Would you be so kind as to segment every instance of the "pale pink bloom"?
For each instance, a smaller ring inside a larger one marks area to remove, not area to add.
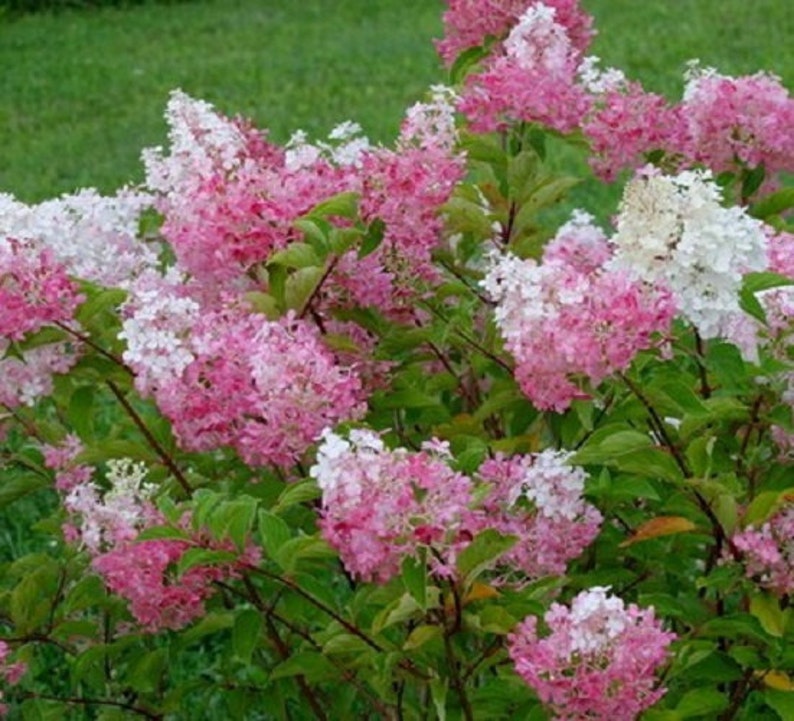
[[[53,391],[53,376],[66,373],[79,361],[78,348],[67,342],[47,344],[30,348],[21,353],[16,352],[12,354],[10,342],[0,336],[0,403],[8,407],[13,408],[23,405],[32,406],[41,398],[51,395]]]
[[[339,366],[311,325],[291,317],[269,322],[264,316],[230,310],[203,313],[192,329],[188,343],[194,358],[177,374],[163,378],[153,393],[159,408],[172,423],[174,433],[181,445],[190,450],[204,451],[226,446],[232,446],[249,465],[294,465],[327,425],[359,418],[364,410],[361,384],[354,371]]]
[[[51,251],[38,248],[35,244],[0,237],[0,336],[13,340],[20,340],[28,333],[34,332],[46,325],[71,322],[77,308],[84,299],[77,286],[68,276],[65,267],[55,260]]]
[[[238,577],[241,569],[247,565],[256,565],[261,558],[258,549],[250,546],[241,554],[229,543],[210,542],[206,538],[187,541],[175,539],[153,539],[124,544],[94,558],[92,566],[102,577],[109,590],[128,601],[131,613],[144,631],[155,632],[166,629],[178,630],[205,614],[205,603],[216,591],[214,582]],[[210,550],[227,551],[229,558],[211,565],[203,564],[191,568],[179,575],[175,568],[188,550],[202,547]]]
[[[538,633],[536,617],[527,617],[508,638],[508,649],[518,674],[530,685],[558,721],[577,721],[584,719],[611,721],[634,721],[645,710],[658,702],[665,692],[654,673],[668,658],[668,647],[676,634],[663,631],[652,609],[642,609],[633,604],[626,606],[620,598],[608,595],[606,588],[595,587],[576,595],[569,608],[554,602],[543,618],[550,632],[542,638]]]
[[[794,504],[789,503],[773,514],[761,527],[750,526],[733,536],[732,542],[741,554],[746,576],[762,587],[779,596],[789,596],[794,594]]]

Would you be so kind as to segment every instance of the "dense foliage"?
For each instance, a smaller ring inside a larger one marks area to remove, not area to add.
[[[774,75],[732,78],[692,64],[682,102],[672,104],[586,55],[594,23],[575,0],[449,0],[440,50],[451,79],[409,110],[393,147],[374,146],[349,122],[315,143],[299,132],[282,148],[249,123],[175,90],[168,104],[169,145],[143,151],[146,185],[105,198],[90,190],[31,206],[0,195],[0,429],[3,439],[0,502],[8,505],[51,487],[58,507],[34,528],[49,543],[0,566],[0,677],[3,711],[20,718],[114,718],[649,719],[789,719],[794,713],[791,595],[794,591],[794,294],[794,236],[788,219],[794,198],[785,176],[794,169],[794,102]],[[554,153],[562,148],[585,155],[596,177],[624,188],[608,229],[584,208],[559,221],[566,195],[578,180],[554,172]]]

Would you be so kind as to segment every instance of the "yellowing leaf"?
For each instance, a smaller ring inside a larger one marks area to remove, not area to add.
[[[475,601],[489,599],[498,597],[500,595],[499,591],[490,585],[478,582],[474,582],[470,590],[464,600],[464,605]]]
[[[756,673],[767,687],[776,690],[790,692],[794,691],[794,682],[785,672],[773,670],[767,671],[758,671]]]
[[[689,519],[678,516],[661,516],[649,520],[635,529],[634,534],[620,545],[623,547],[653,538],[669,535],[693,531],[697,527]]]

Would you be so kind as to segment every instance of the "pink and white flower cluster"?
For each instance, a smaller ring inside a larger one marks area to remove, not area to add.
[[[667,168],[676,171],[702,164],[718,173],[762,166],[773,183],[777,173],[794,171],[794,141],[790,129],[794,123],[794,101],[776,76],[763,73],[737,78],[719,75],[713,70],[690,65],[683,101],[673,104],[612,69],[601,72],[595,69],[597,58],[584,56],[593,34],[591,17],[580,8],[578,0],[449,0],[445,18],[446,37],[436,45],[442,57],[450,66],[458,54],[491,38],[495,42],[479,68],[467,77],[459,107],[476,131],[500,130],[515,122],[538,123],[565,134],[580,128],[591,145],[593,169],[601,178],[612,181],[621,170],[641,168],[651,153],[662,154]]]
[[[191,527],[190,512],[186,512],[179,525],[179,533],[173,538],[139,539],[142,531],[165,523],[165,519],[152,503],[157,486],[145,482],[146,467],[127,458],[108,460],[103,486],[93,480],[94,468],[76,462],[82,446],[76,437],[67,437],[61,445],[45,448],[45,463],[56,472],[57,484],[63,495],[63,505],[70,518],[63,531],[67,539],[80,544],[92,557],[91,568],[101,576],[110,591],[128,601],[131,614],[144,631],[155,632],[164,629],[179,629],[204,614],[204,602],[216,592],[214,582],[236,578],[243,566],[258,564],[262,552],[251,544],[241,552],[228,540],[218,541]],[[198,563],[180,574],[175,569],[191,549],[220,551],[222,557],[213,563]]]
[[[510,568],[510,575],[499,572],[500,583],[522,584],[544,576],[564,574],[567,563],[578,556],[597,536],[602,517],[582,496],[586,473],[567,464],[568,454],[551,452],[486,461],[471,479],[453,470],[447,445],[438,441],[426,444],[420,452],[410,452],[404,448],[388,450],[380,436],[369,430],[351,430],[347,438],[326,430],[311,474],[322,490],[321,530],[328,543],[338,550],[348,571],[363,579],[385,582],[398,573],[403,558],[417,556],[422,548],[431,549],[430,562],[436,575],[454,575],[456,555],[482,530],[493,529],[516,538],[515,545],[493,564]]]
[[[588,719],[608,721],[634,721],[646,709],[658,702],[665,692],[654,673],[668,659],[668,647],[676,635],[663,630],[652,609],[642,609],[633,604],[626,606],[621,598],[608,594],[608,588],[595,587],[576,595],[568,607],[555,602],[543,618],[550,632],[542,635],[538,628],[538,619],[533,616],[526,618],[508,638],[508,648],[517,672],[551,711],[556,721]]]
[[[362,383],[353,369],[340,366],[313,326],[290,315],[275,322],[241,308],[209,309],[165,286],[147,289],[135,297],[122,331],[128,345],[123,358],[137,374],[139,390],[152,394],[160,410],[172,422],[175,435],[185,449],[202,452],[225,446],[234,448],[248,465],[293,465],[328,425],[359,418],[364,411]]]
[[[477,478],[482,482],[481,499],[476,505],[474,520],[483,526],[517,538],[517,543],[499,559],[499,566],[505,569],[502,577],[505,582],[519,583],[551,575],[564,575],[569,562],[579,556],[596,538],[603,519],[599,511],[584,500],[583,493],[587,474],[583,469],[569,465],[570,453],[547,450],[537,454],[491,459],[482,464],[477,472]]]
[[[602,231],[592,224],[592,217],[580,212],[561,229],[546,248],[541,263],[519,259],[509,253],[497,259],[481,284],[496,302],[495,318],[508,350],[516,360],[515,375],[523,391],[538,408],[564,411],[575,398],[587,397],[579,380],[585,378],[596,386],[609,375],[626,369],[638,352],[655,346],[654,335],[667,333],[675,311],[674,300],[664,286],[647,283],[629,270],[613,266],[613,250]]]
[[[746,576],[762,587],[781,597],[794,595],[794,504],[788,502],[759,527],[749,526],[733,536],[732,541],[734,545],[742,555]]]

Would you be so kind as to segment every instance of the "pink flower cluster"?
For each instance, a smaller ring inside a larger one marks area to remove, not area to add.
[[[432,546],[440,556],[436,571],[449,574],[457,550],[468,537],[462,533],[471,495],[471,483],[468,478],[451,470],[447,464],[445,448],[437,444],[418,453],[410,453],[404,449],[388,451],[378,434],[365,430],[352,430],[348,440],[326,430],[311,474],[322,490],[322,515],[320,526],[323,536],[339,552],[346,569],[358,577],[383,583],[399,573],[402,559],[417,554],[419,548]]]
[[[4,338],[0,338],[0,404],[13,408],[23,405],[33,406],[39,398],[50,395],[53,390],[53,375],[67,373],[77,361],[79,356],[74,346],[68,343],[51,343],[27,349],[19,355],[9,353],[13,345]]]
[[[162,379],[153,393],[158,406],[173,425],[173,430],[181,445],[189,450],[204,451],[224,446],[232,446],[249,465],[293,465],[328,425],[360,417],[364,410],[361,383],[354,371],[339,366],[312,326],[289,316],[277,321],[268,321],[264,316],[233,311],[202,314],[192,329],[188,347],[194,358],[177,374]]]
[[[259,563],[260,550],[250,544],[240,553],[229,540],[218,541],[191,527],[190,513],[186,512],[179,524],[180,538],[138,540],[142,531],[166,522],[152,501],[156,486],[144,482],[147,471],[143,464],[124,459],[108,460],[105,481],[108,487],[104,490],[93,480],[94,468],[76,462],[82,446],[76,437],[70,435],[59,445],[44,448],[46,466],[56,471],[57,486],[63,495],[63,505],[69,516],[69,523],[64,530],[67,540],[80,544],[92,557],[92,567],[103,579],[109,590],[128,601],[132,615],[145,632],[154,632],[164,629],[178,629],[204,614],[204,602],[215,593],[214,582],[236,577],[243,566]],[[217,562],[194,565],[181,574],[176,572],[177,565],[191,549],[223,552]]]
[[[509,255],[498,258],[482,284],[497,304],[495,317],[507,349],[516,360],[515,376],[527,397],[540,409],[565,410],[574,399],[587,397],[580,384],[583,377],[595,386],[611,374],[626,369],[638,352],[655,346],[654,335],[668,330],[676,309],[671,296],[664,288],[639,281],[626,271],[608,267],[612,252],[605,236],[585,213],[576,213],[572,221],[562,227],[546,249],[541,264]]]
[[[413,453],[403,448],[388,450],[379,435],[367,430],[352,430],[347,439],[326,430],[311,474],[322,490],[322,532],[328,543],[338,550],[347,571],[366,580],[385,582],[398,573],[403,558],[418,555],[421,548],[432,549],[428,555],[434,574],[454,576],[456,555],[479,533],[489,528],[517,538],[514,546],[493,563],[495,568],[509,567],[510,576],[500,572],[497,582],[518,585],[549,575],[563,575],[567,564],[595,539],[602,519],[599,512],[582,499],[586,473],[567,464],[568,455],[549,451],[542,454],[486,461],[472,479],[452,470],[447,445],[436,441]]]
[[[503,128],[514,122],[540,123],[563,133],[568,133],[577,128],[591,105],[585,90],[577,82],[577,72],[581,59],[581,49],[574,44],[565,26],[559,23],[555,9],[548,4],[535,3],[530,5],[512,29],[500,50],[490,57],[483,71],[469,76],[459,108],[469,120],[473,129],[478,132],[487,132]]]
[[[46,325],[71,321],[76,309],[84,299],[75,283],[70,280],[63,265],[55,261],[51,252],[33,247],[29,244],[10,239],[0,239],[0,337],[19,341],[28,333],[34,332]]]
[[[535,0],[447,0],[448,7],[443,16],[445,34],[444,38],[436,43],[437,50],[447,65],[452,65],[458,55],[467,49],[481,45],[490,37],[498,40],[505,36],[526,10],[540,3]],[[588,45],[594,34],[592,27],[592,17],[579,7],[579,0],[544,0],[543,4],[553,8],[558,22],[565,27],[575,46],[583,51]]]
[[[488,460],[479,468],[477,475],[487,490],[478,504],[478,516],[484,527],[493,528],[505,535],[514,535],[518,539],[515,545],[500,558],[499,563],[511,574],[508,581],[532,580],[550,575],[564,575],[568,563],[582,553],[594,540],[600,529],[602,517],[598,510],[582,498],[587,472],[567,464],[570,454],[548,450],[538,454]]]
[[[165,629],[177,630],[205,614],[204,603],[216,590],[212,583],[237,577],[242,567],[257,564],[260,559],[259,550],[251,545],[241,554],[229,543],[221,544],[199,538],[188,541],[176,539],[153,539],[127,543],[97,556],[92,563],[92,568],[100,574],[111,592],[120,596],[129,602],[131,612],[144,631],[155,632]],[[175,568],[189,550],[202,548],[215,551],[228,551],[229,560],[211,564],[195,565],[179,575]]]
[[[620,598],[609,595],[606,588],[594,587],[577,595],[568,607],[554,603],[544,617],[550,633],[544,637],[539,635],[536,617],[526,618],[508,638],[509,652],[518,673],[552,712],[556,721],[590,719],[608,721],[633,721],[646,709],[658,702],[665,692],[655,677],[655,670],[667,660],[669,645],[676,635],[663,630],[652,609],[641,609],[631,603],[627,607]]]
[[[601,73],[594,70],[595,58],[583,57],[593,33],[592,20],[579,6],[578,0],[536,2],[529,0],[451,0],[445,16],[445,37],[436,47],[449,65],[462,50],[484,43],[488,36],[497,41],[477,71],[467,77],[459,107],[477,132],[503,129],[511,122],[539,123],[565,134],[580,128],[593,149],[591,163],[598,177],[613,181],[620,171],[642,167],[652,153],[662,153],[666,169],[676,171],[702,164],[717,173],[764,166],[772,186],[778,173],[794,171],[794,138],[789,130],[794,124],[794,101],[777,77],[764,73],[734,78],[691,64],[683,100],[674,105],[613,70]]]
[[[27,664],[22,661],[11,663],[9,661],[9,657],[11,653],[11,649],[7,642],[0,640],[0,682],[12,686],[17,685],[27,670]],[[2,690],[0,693],[0,717],[4,717],[8,714],[9,710],[8,706],[2,702],[3,696]]]
[[[681,113],[688,136],[687,156],[691,162],[702,163],[717,173],[745,166],[751,168],[762,165],[770,176],[782,171],[791,172],[794,168],[794,102],[778,77],[764,73],[736,78],[720,75],[711,69],[702,70],[696,67],[690,70]]]
[[[455,151],[454,117],[448,91],[436,88],[429,103],[420,103],[410,109],[396,150],[372,148],[354,123],[344,123],[332,132],[328,143],[309,144],[304,133],[297,132],[284,150],[270,144],[250,126],[220,116],[211,106],[176,91],[167,106],[171,145],[169,156],[157,148],[144,152],[148,186],[158,193],[157,206],[165,218],[161,231],[174,249],[180,270],[201,281],[205,288],[222,287],[226,291],[267,290],[253,270],[276,252],[304,236],[293,224],[317,204],[344,191],[360,194],[361,216],[366,224],[380,219],[386,225],[383,243],[375,252],[360,260],[355,249],[338,259],[318,300],[334,308],[346,304],[374,305],[386,313],[404,313],[418,280],[434,280],[429,252],[440,243],[442,227],[439,210],[464,172],[462,159]]]
[[[733,536],[733,544],[741,552],[746,575],[760,586],[779,596],[791,596],[794,592],[794,504],[787,503],[758,528],[750,526]]]

